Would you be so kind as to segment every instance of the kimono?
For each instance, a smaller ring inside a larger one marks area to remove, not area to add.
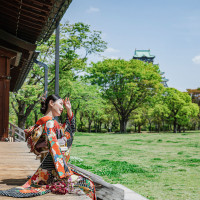
[[[62,125],[57,122],[58,121],[49,116],[45,116],[38,120],[36,124],[25,131],[28,147],[38,156],[40,156],[41,164],[37,170],[29,180],[25,184],[20,187],[14,188],[7,190],[0,190],[0,195],[13,197],[18,198],[39,196],[48,193],[52,191],[52,185],[58,185],[62,182],[65,186],[65,192],[71,193],[76,192],[76,187],[80,193],[80,189],[88,196],[93,200],[96,200],[95,187],[93,182],[90,178],[67,165],[70,157],[70,151],[73,141],[75,130],[75,121],[73,116],[70,118],[67,116],[66,122]]]

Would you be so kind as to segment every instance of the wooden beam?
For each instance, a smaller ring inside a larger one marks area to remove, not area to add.
[[[27,30],[31,32],[32,31],[37,32],[38,32],[39,29],[39,33],[41,31],[43,27],[42,26],[38,26],[38,24],[36,28],[36,25],[35,25],[24,23],[20,21],[19,20],[18,30],[19,28],[24,29],[24,27],[27,27]],[[30,30],[31,28],[31,31]]]
[[[1,10],[1,12],[3,15],[7,15],[8,16],[13,17],[13,13],[17,18],[18,20],[18,12],[17,12],[14,10],[8,8],[4,8],[4,10]],[[22,13],[21,12],[20,16],[28,19],[39,21],[44,23],[44,19],[46,18],[42,17],[34,16],[30,15],[26,15]]]
[[[17,56],[17,52],[4,47],[1,47],[0,45],[0,57],[6,57],[10,59],[11,59]]]
[[[10,58],[10,64],[14,66],[18,66],[21,58],[22,56],[22,52],[16,51],[12,49],[7,48],[0,46],[0,56],[5,56],[9,58]]]
[[[38,34],[34,33],[25,32],[24,30],[18,30],[18,38],[30,43],[34,43],[35,42],[37,37],[38,37],[39,33]],[[6,26],[2,26],[3,29],[10,33],[13,33],[10,35],[14,35],[17,33],[12,31],[14,30],[9,26],[5,27]],[[4,41],[2,40],[0,39],[0,41]]]
[[[26,2],[30,3],[28,2],[32,2],[39,5],[43,6],[45,3],[45,6],[52,7],[53,3],[52,5],[51,1],[47,1],[43,0],[44,1],[38,0],[23,0],[24,4]],[[21,0],[20,0],[16,0],[14,1],[21,2]]]
[[[13,36],[15,35],[10,34],[7,32],[1,29],[0,30],[0,39],[1,39],[7,42],[19,47],[29,51],[34,51],[36,49],[36,45],[23,40],[18,38],[19,37]]]
[[[37,26],[42,28],[43,27],[43,23],[31,20],[30,19],[28,20],[26,16],[26,18],[24,17],[20,17],[20,23],[25,24],[27,24],[31,26],[31,27],[33,26]],[[12,22],[16,24],[17,17],[11,16],[10,15],[8,19],[8,16],[4,15],[0,15],[0,17],[2,20],[6,20],[8,22]]]
[[[1,2],[0,7],[2,9],[18,10],[18,15],[19,13],[21,16],[21,13],[25,13],[24,14],[26,13],[26,15],[34,15],[46,18],[47,14],[46,11],[40,12],[37,11],[23,6],[21,9],[19,9],[19,5],[10,4],[10,3]],[[19,12],[20,11],[20,13]]]
[[[41,26],[37,25],[32,25],[31,23],[23,22],[20,20],[19,19],[18,28],[19,30],[20,28],[24,30],[28,30],[30,32],[38,33],[38,29],[40,33],[40,31],[41,31],[43,27],[40,25]],[[13,25],[16,25],[16,21],[14,20],[7,20],[6,26],[10,26],[13,27]]]
[[[39,6],[35,4],[28,2],[22,1],[22,4],[23,8],[27,8],[28,7],[33,9],[36,10],[44,12],[50,12],[50,8],[49,10],[45,5],[45,3],[43,6]]]
[[[49,12],[49,9],[47,7],[43,7],[44,5],[42,7],[37,5],[34,6],[34,4],[29,2],[28,4],[28,2],[24,3],[24,1],[18,1],[14,3],[10,1],[5,0],[1,0],[1,6],[4,5],[4,6],[6,5],[10,7],[14,7],[18,9],[19,10],[24,10],[32,8],[32,10],[37,10],[45,12]]]
[[[43,27],[43,25],[44,23],[39,22],[35,20],[33,20],[29,18],[22,16],[20,16],[20,22],[25,23],[30,25],[31,24],[38,26]],[[5,19],[7,21],[11,21],[13,22],[14,20],[15,24],[18,18],[17,16],[14,16],[3,14],[2,16],[0,13],[0,17],[1,19]],[[9,18],[7,17],[9,16]]]

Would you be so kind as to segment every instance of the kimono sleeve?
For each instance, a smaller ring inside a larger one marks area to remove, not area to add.
[[[49,143],[50,152],[52,156],[56,170],[60,178],[64,178],[65,176],[66,171],[65,170],[63,156],[57,139],[54,124],[54,120],[50,120],[48,121],[47,121],[44,127],[44,130],[47,135],[47,136]]]

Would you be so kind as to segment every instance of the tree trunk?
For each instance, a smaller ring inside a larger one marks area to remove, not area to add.
[[[194,123],[194,130],[196,130],[196,123]]]
[[[27,117],[26,117],[24,113],[25,109],[26,106],[24,102],[20,102],[18,106],[18,110],[19,110],[17,117],[18,117],[18,127],[24,130],[25,129],[25,125]]]
[[[82,128],[83,130],[83,123],[82,118],[83,120],[83,116],[84,115],[80,114],[80,128],[79,132],[80,130],[83,131]]]
[[[36,104],[39,101],[34,101],[33,103],[28,105],[22,100],[18,100],[17,103],[18,101],[18,108],[19,112],[17,114],[16,112],[18,119],[18,126],[19,128],[24,129],[25,127],[26,121],[31,112],[34,108]]]
[[[76,121],[77,111],[77,109],[75,109],[74,111],[74,115],[75,123]],[[77,124],[76,122],[75,124],[75,130],[77,133]]]
[[[152,126],[150,122],[149,123],[149,130],[150,134],[151,132],[152,127],[150,126]]]
[[[173,132],[176,133],[177,133],[177,119],[175,117],[174,122],[174,128]]]
[[[97,122],[98,124],[97,119],[95,122],[94,120],[95,132],[96,133],[97,133],[98,127]]]
[[[34,110],[35,120],[35,125],[38,120],[38,117],[37,110]]]
[[[180,134],[181,132],[181,127],[182,126],[178,125],[178,130]]]
[[[92,119],[91,121],[89,117],[88,120],[88,132],[91,133],[91,129]]]
[[[164,128],[165,124],[163,119],[162,122],[162,131],[165,131],[165,126]]]
[[[27,117],[26,119],[23,114],[22,116],[20,115],[18,115],[18,127],[24,130],[25,129],[25,125],[26,121]]]
[[[137,132],[137,125],[135,123],[135,132]]]
[[[160,131],[160,123],[158,123],[158,134]]]
[[[138,124],[138,133],[141,133],[141,126],[142,125]]]
[[[127,121],[127,119],[123,119],[123,117],[120,121],[120,132],[122,133],[126,133],[126,128],[128,119]]]
[[[100,120],[99,125],[99,132],[101,132],[101,130],[102,122]]]

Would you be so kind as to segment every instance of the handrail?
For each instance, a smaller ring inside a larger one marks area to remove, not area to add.
[[[17,141],[18,142],[25,141],[25,135],[24,130],[15,125],[11,123],[9,123],[10,127],[9,132],[9,137],[10,135],[9,140],[9,141],[13,142]]]

